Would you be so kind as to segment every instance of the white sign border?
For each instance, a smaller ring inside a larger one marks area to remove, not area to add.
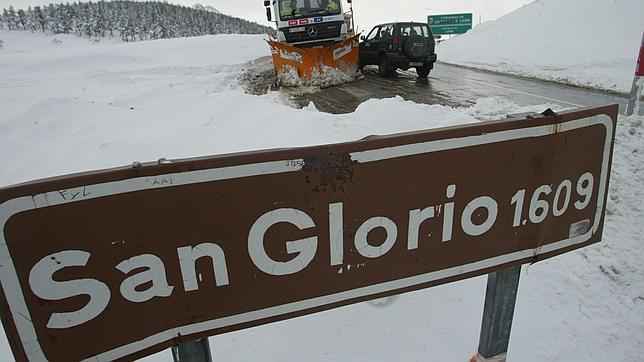
[[[586,234],[554,243],[535,249],[529,249],[457,267],[329,295],[171,329],[83,360],[85,362],[106,362],[127,356],[173,339],[181,335],[190,335],[206,331],[302,311],[345,301],[402,289],[478,271],[549,253],[587,242],[598,231],[607,190],[609,164],[611,155],[614,125],[611,117],[602,114],[555,125],[539,126],[452,139],[441,140],[353,153],[350,158],[361,163],[366,163],[455,149],[522,139],[541,137],[599,125],[605,126],[606,136],[595,222],[592,228]],[[76,198],[66,198],[64,190],[6,200],[0,207],[0,280],[24,350],[29,361],[48,361],[38,340],[5,236],[5,226],[11,217],[26,211],[131,192],[256,176],[297,172],[302,169],[303,160],[285,160],[272,162],[245,165],[129,179],[81,187],[82,193],[75,192]]]

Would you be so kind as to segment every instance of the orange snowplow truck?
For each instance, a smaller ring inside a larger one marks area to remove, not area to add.
[[[326,74],[340,72],[348,76],[353,76],[357,72],[359,56],[359,40],[353,29],[353,12],[351,6],[352,0],[346,0],[344,5],[342,0],[265,0],[264,4],[268,20],[275,22],[277,30],[275,38],[268,41],[271,48],[274,66],[279,78],[292,80],[296,78],[306,83]],[[345,3],[351,10],[344,12]]]

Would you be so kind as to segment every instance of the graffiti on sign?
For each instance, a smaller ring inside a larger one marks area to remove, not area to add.
[[[510,265],[538,261],[601,241],[613,146],[617,106],[573,112],[382,137],[338,145],[247,153],[103,171],[34,182],[0,190],[2,313],[4,326],[17,360],[86,361],[133,360],[184,341],[223,333],[419,289],[487,273]]]

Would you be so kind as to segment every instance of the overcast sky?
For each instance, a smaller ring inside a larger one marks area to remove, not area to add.
[[[479,16],[485,21],[496,19],[534,0],[401,0],[354,0],[354,8],[356,12],[356,21],[360,30],[367,28],[378,23],[394,21],[426,21],[427,15],[434,14],[462,12],[474,12],[475,24],[479,22]],[[199,3],[212,6],[227,14],[267,24],[263,6],[263,0],[174,0],[167,2],[188,5]],[[51,2],[48,0],[0,0],[0,9],[12,5],[17,8],[25,8],[30,5],[41,5]]]

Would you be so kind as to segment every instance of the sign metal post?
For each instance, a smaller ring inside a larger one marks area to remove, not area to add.
[[[510,268],[489,274],[487,286],[478,355],[472,361],[485,361],[504,362],[506,359],[517,296],[521,270],[521,266],[515,266]]]
[[[213,362],[210,348],[208,338],[203,338],[192,341],[182,343],[176,346],[172,347],[172,353],[174,362]]]
[[[640,50],[631,92],[629,102],[627,106],[626,113],[627,116],[635,115],[639,114],[641,93],[644,86],[644,32],[643,35]]]

